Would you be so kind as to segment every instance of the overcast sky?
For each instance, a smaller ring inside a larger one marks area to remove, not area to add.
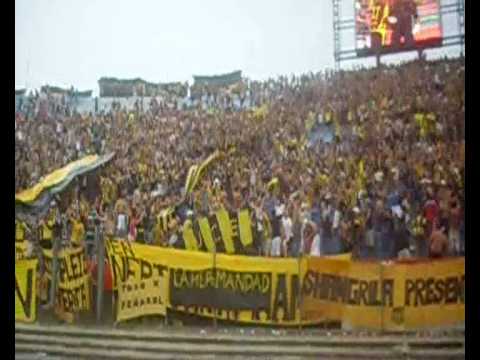
[[[77,88],[98,90],[97,80],[104,75],[125,78],[140,77],[153,82],[186,81],[192,79],[192,74],[207,75],[242,70],[245,76],[256,79],[263,79],[271,76],[322,70],[334,67],[331,0],[135,0],[71,0],[15,0],[15,88],[34,88],[47,84],[65,87],[73,85]],[[344,16],[351,17],[350,9],[344,9]]]

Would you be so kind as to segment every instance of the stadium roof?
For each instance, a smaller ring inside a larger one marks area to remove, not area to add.
[[[199,76],[195,75],[193,76],[195,85],[230,85],[235,83],[241,81],[242,77],[242,71],[238,70],[230,73],[220,75],[206,76]]]
[[[63,94],[72,96],[85,97],[91,97],[92,95],[92,90],[79,91],[72,88],[70,89],[66,89],[55,86],[51,86],[47,85],[41,87],[41,91],[44,92],[54,93],[59,94]]]
[[[144,80],[140,78],[128,79],[120,79],[113,77],[103,77],[98,80],[99,84],[104,83],[118,83],[126,85],[131,85],[139,83],[149,83]]]
[[[147,81],[141,78],[125,79],[121,79],[113,77],[103,77],[98,80],[99,85],[100,84],[113,84],[113,83],[125,85],[133,85],[141,83],[142,84],[154,86],[170,86],[174,85],[183,84],[184,83],[177,81],[179,82],[159,83],[155,83]]]

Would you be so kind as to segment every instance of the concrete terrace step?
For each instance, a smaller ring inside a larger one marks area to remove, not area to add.
[[[351,336],[340,336],[326,337],[293,335],[283,336],[241,336],[211,333],[207,334],[186,334],[178,331],[172,332],[166,330],[158,332],[132,331],[105,329],[88,329],[66,326],[47,326],[15,324],[15,347],[18,358],[35,359],[57,357],[65,358],[106,359],[186,359],[221,359],[226,358],[230,360],[238,358],[287,359],[313,358],[334,359],[465,359],[464,336],[422,339],[409,336],[360,338]]]
[[[37,335],[24,335],[20,334],[15,337],[16,344],[34,344],[56,346],[61,345],[71,349],[77,348],[82,349],[88,348],[100,350],[101,349],[113,351],[138,351],[155,354],[160,353],[202,355],[207,356],[213,354],[221,355],[240,354],[247,356],[314,356],[324,354],[344,354],[353,355],[357,353],[359,349],[337,348],[331,348],[311,347],[307,345],[293,346],[279,345],[265,345],[257,344],[254,346],[245,346],[245,344],[228,344],[194,343],[184,342],[178,343],[158,342],[154,342],[142,340],[117,340],[86,338],[77,339],[69,336],[57,337]],[[384,357],[387,349],[383,348],[379,350],[362,349],[362,353],[372,358],[380,358]]]
[[[322,346],[339,346],[360,347],[368,345],[369,347],[384,346],[396,346],[406,343],[412,347],[421,348],[464,347],[464,335],[432,338],[420,338],[412,335],[404,336],[385,336],[361,337],[352,335],[314,336],[306,334],[296,335],[251,335],[225,334],[212,332],[203,334],[187,333],[179,331],[163,330],[158,332],[135,330],[91,329],[67,326],[47,326],[16,324],[15,329],[16,334],[31,334],[55,336],[67,336],[84,337],[107,338],[125,340],[146,340],[159,342],[166,341],[173,343],[179,342],[200,343],[213,343],[263,345],[272,344]]]
[[[36,354],[41,353],[45,354],[44,358],[55,356],[91,359],[119,359],[134,360],[143,359],[147,360],[154,359],[237,359],[259,358],[268,359],[302,359],[306,358],[319,359],[402,359],[465,359],[465,351],[457,350],[404,351],[402,349],[380,350],[356,349],[297,349],[301,352],[287,351],[277,348],[275,352],[268,349],[228,348],[220,352],[216,347],[206,346],[203,352],[198,352],[198,350],[187,345],[182,348],[177,348],[173,351],[164,347],[145,349],[137,349],[125,347],[117,347],[109,345],[104,347],[88,346],[76,347],[58,340],[55,344],[19,343],[15,344],[16,353],[29,354]]]

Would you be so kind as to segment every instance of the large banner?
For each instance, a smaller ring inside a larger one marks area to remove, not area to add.
[[[168,270],[165,265],[168,260],[172,261],[172,257],[181,256],[177,260],[182,261],[181,254],[187,252],[178,250],[169,250],[140,244],[131,246],[127,243],[123,241],[111,241],[107,240],[106,246],[109,263],[111,267],[113,286],[118,291],[117,312],[117,321],[126,320],[140,316],[157,314],[161,315],[165,315],[168,296]]]
[[[150,314],[164,314],[167,307],[179,311],[208,317],[252,323],[296,324],[298,319],[296,296],[299,290],[298,275],[298,261],[294,259],[271,259],[256,257],[233,256],[162,248],[116,241],[107,241],[107,252],[112,273],[114,288],[118,289],[117,321]],[[124,299],[128,291],[130,305]],[[158,300],[148,302],[147,297]],[[152,307],[161,304],[165,307]]]
[[[15,321],[30,322],[34,322],[36,319],[36,274],[37,260],[21,260],[15,262]]]
[[[114,286],[118,291],[117,321],[152,314],[164,315],[168,309],[200,316],[246,323],[281,325],[317,324],[327,322],[341,322],[344,328],[361,328],[391,330],[417,329],[427,327],[460,325],[464,323],[464,258],[408,263],[355,262],[347,255],[326,258],[306,257],[299,259],[290,259],[238,256],[172,249],[115,241],[107,241],[107,253],[112,272]]]
[[[302,322],[308,323],[323,322],[338,322],[342,321],[344,305],[349,289],[348,279],[351,263],[350,259],[338,258],[327,259],[318,257],[308,257],[301,265],[305,270],[302,274],[301,309]]]
[[[61,317],[70,322],[74,320],[74,314],[83,311],[88,311],[90,308],[90,277],[87,267],[83,248],[66,249],[59,252],[58,257],[59,267],[56,296],[55,307],[57,314]],[[44,250],[45,270],[45,276],[51,282],[52,268],[52,250]]]
[[[351,263],[350,274],[357,274],[358,283],[356,287],[356,300],[345,307],[342,322],[344,328],[361,328],[399,330],[452,326],[463,326],[465,319],[465,263],[464,258],[454,258],[450,259],[431,261],[427,260],[413,263],[390,263],[386,264],[370,263]],[[374,300],[369,305],[363,305],[361,285],[365,281],[370,284],[373,282],[377,283]]]
[[[302,283],[302,318],[307,322],[317,322],[321,320],[341,321],[344,329],[356,329],[360,328],[397,331],[413,329],[452,326],[463,326],[465,318],[465,266],[464,258],[455,258],[441,260],[403,263],[393,262],[386,263],[372,262],[339,261],[319,258],[307,258],[307,272]]]
[[[177,262],[170,267],[170,292],[169,305],[173,309],[219,319],[250,323],[293,325],[298,323],[299,314],[297,303],[299,286],[298,277],[298,261],[294,259],[271,259],[256,257],[217,255],[214,260],[205,258],[202,268],[186,268],[183,263]],[[189,253],[188,257],[190,262],[194,261],[196,253]]]

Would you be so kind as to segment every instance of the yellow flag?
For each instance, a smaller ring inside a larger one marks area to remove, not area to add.
[[[216,248],[215,244],[209,223],[207,218],[203,217],[198,220],[200,231],[202,237],[206,247],[209,252],[214,252]]]
[[[233,235],[232,228],[229,216],[227,211],[223,208],[216,212],[216,216],[220,231],[224,243],[225,249],[227,254],[235,254],[235,249],[233,241]]]
[[[243,246],[246,247],[252,244],[253,242],[253,238],[251,228],[251,224],[250,217],[248,209],[244,209],[246,210],[241,210],[238,214],[238,224],[240,235],[240,239]]]
[[[268,191],[273,192],[279,188],[279,181],[277,177],[275,177],[268,183],[267,187]]]
[[[198,243],[196,239],[193,231],[192,224],[191,220],[187,220],[184,224],[183,229],[183,236],[185,244],[185,248],[188,250],[194,251],[198,251]]]

